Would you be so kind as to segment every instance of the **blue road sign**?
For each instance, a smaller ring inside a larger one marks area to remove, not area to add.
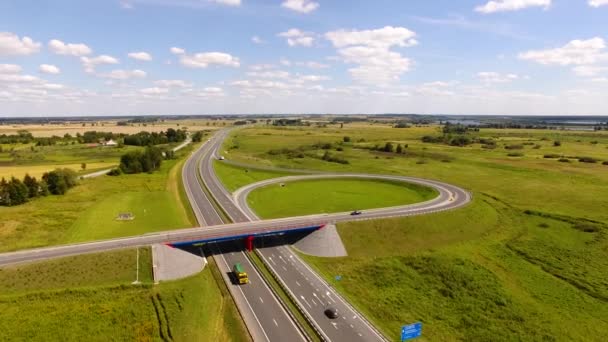
[[[335,280],[338,281],[339,281],[343,278],[342,277],[341,275],[337,275],[336,277],[335,275]]]
[[[421,335],[422,327],[422,323],[418,322],[413,324],[403,326],[401,332],[401,341],[404,341],[418,337]]]

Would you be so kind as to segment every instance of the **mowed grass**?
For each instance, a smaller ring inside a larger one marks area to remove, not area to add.
[[[151,174],[122,175],[117,177],[105,176],[89,179],[81,180],[80,184],[62,196],[50,196],[33,200],[23,205],[14,207],[0,207],[0,238],[3,242],[0,246],[0,251],[6,251],[97,239],[119,237],[156,231],[190,227],[189,215],[177,189],[181,186],[179,176],[180,172],[172,171],[182,159],[163,162],[161,169]],[[135,214],[135,219],[131,221],[116,221],[117,214],[128,212]],[[181,158],[188,156],[193,147],[188,147],[178,153]]]
[[[0,269],[0,328],[2,340],[53,341],[134,341],[159,341],[163,340],[188,341],[246,341],[247,336],[229,296],[222,294],[208,267],[197,275],[176,281],[152,285],[152,270],[149,248],[140,248],[140,280],[142,284],[134,285],[136,266],[136,249],[73,257]]]
[[[277,171],[257,169],[253,168],[253,169],[244,168],[219,161],[214,161],[213,166],[216,173],[229,191],[233,191],[245,185],[268,179],[276,178],[295,174],[297,173],[290,173]]]
[[[409,204],[426,201],[438,195],[433,189],[409,183],[376,180],[354,179],[326,179],[324,180],[308,180],[285,183],[283,187],[278,184],[266,186],[255,190],[250,193],[247,200],[251,208],[262,218],[275,218],[296,216],[312,214],[341,212],[359,209],[370,209]]]
[[[461,209],[429,215],[338,224],[338,229],[350,256],[336,259],[302,256],[392,340],[398,340],[402,325],[419,321],[424,323],[422,340],[433,341],[561,341],[604,341],[608,327],[608,284],[605,279],[608,262],[608,165],[579,163],[574,156],[588,156],[608,161],[608,135],[604,132],[578,132],[539,130],[481,130],[478,135],[497,140],[497,149],[484,149],[478,144],[462,148],[436,144],[424,144],[419,139],[424,135],[440,135],[440,127],[431,126],[396,129],[383,124],[347,124],[342,130],[337,126],[322,128],[280,128],[258,127],[236,131],[225,146],[232,159],[270,167],[281,166],[290,168],[408,175],[441,180],[461,186],[473,193],[473,203]],[[267,153],[278,146],[309,146],[319,142],[332,142],[331,153],[348,160],[348,165],[329,163],[313,157],[290,158],[286,155]],[[372,151],[362,148],[390,142],[408,145],[403,155]],[[521,158],[508,157],[507,145],[524,143]],[[544,154],[555,154],[571,159],[570,164],[544,158]],[[343,136],[349,136],[354,143],[338,145]],[[561,141],[561,146],[553,146],[556,140]]]
[[[66,288],[112,286],[129,284],[137,279],[143,283],[152,283],[151,251],[149,247],[143,247],[138,249],[128,249],[104,253],[96,253],[50,260],[42,262],[12,265],[0,268],[0,291],[3,295],[65,289]],[[137,264],[139,259],[139,269]]]

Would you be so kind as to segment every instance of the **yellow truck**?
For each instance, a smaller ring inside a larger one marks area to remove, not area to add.
[[[238,284],[246,284],[249,282],[247,273],[244,270],[241,264],[240,263],[236,263],[233,268],[233,272]]]

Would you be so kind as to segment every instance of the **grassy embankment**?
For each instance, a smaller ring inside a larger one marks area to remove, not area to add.
[[[178,159],[163,162],[160,170],[152,174],[123,175],[118,177],[102,176],[96,178],[81,180],[79,185],[63,196],[52,196],[36,199],[23,205],[14,207],[0,207],[0,237],[3,241],[0,251],[4,251],[66,243],[133,235],[156,231],[190,227],[191,212],[183,204],[184,197],[180,195],[181,181],[181,174],[179,166],[193,148],[187,147],[178,152]],[[134,213],[135,219],[131,221],[116,221],[117,214],[124,212]],[[118,162],[118,156],[114,156],[114,163]]]
[[[286,183],[283,188],[277,184],[268,186],[254,190],[248,197],[248,204],[262,218],[278,218],[312,214],[342,212],[357,209],[370,209],[410,204],[425,201],[433,198],[438,195],[433,189],[409,183],[375,180],[347,179],[330,179],[326,180],[309,180]]]
[[[558,340],[603,341],[608,330],[608,285],[605,280],[608,244],[608,166],[577,162],[575,156],[588,156],[608,161],[608,137],[605,133],[538,130],[480,130],[479,136],[496,140],[497,149],[485,149],[479,144],[461,148],[438,144],[425,144],[420,141],[422,135],[440,135],[438,126],[397,129],[385,125],[349,124],[342,128],[254,128],[237,131],[224,145],[230,159],[262,165],[337,171],[354,171],[415,176],[445,181],[467,188],[474,194],[474,202],[465,208],[431,215],[339,224],[338,228],[349,254],[346,258],[328,259],[303,256],[308,262],[392,339],[398,339],[401,324],[420,321],[424,323],[423,340]],[[327,162],[320,159],[324,151],[309,148],[317,142],[333,142],[331,153],[350,161],[348,165]],[[408,145],[405,155],[372,151],[364,148],[389,142]],[[302,158],[283,153],[267,153],[277,146],[303,147],[306,155]],[[522,145],[519,157],[509,157],[505,146]],[[350,136],[353,143],[341,144],[343,151],[334,149],[343,136]],[[555,153],[571,162],[560,162],[555,158],[543,158]],[[334,279],[334,275],[342,275],[340,282]],[[555,139],[561,141],[561,146],[554,146]]]
[[[139,285],[130,284],[136,279],[136,249],[66,258],[37,263],[0,268],[0,330],[5,340],[52,341],[76,341],[85,339],[92,341],[120,340],[127,341],[201,341],[206,340],[243,341],[247,338],[230,297],[222,294],[208,267],[198,275],[177,281],[152,285],[152,270],[149,248],[139,248]]]

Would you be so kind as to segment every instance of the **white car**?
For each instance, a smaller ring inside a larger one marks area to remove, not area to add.
[[[220,156],[219,159],[220,160],[225,160],[225,157],[224,156]]]

